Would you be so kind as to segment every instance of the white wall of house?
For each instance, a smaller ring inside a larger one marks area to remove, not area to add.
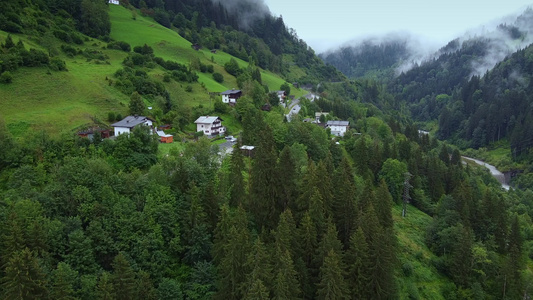
[[[120,5],[120,4],[119,0],[109,0],[110,5],[111,4]]]
[[[129,134],[130,132],[130,128],[122,127],[114,127],[114,135],[117,136],[121,134],[125,134],[123,133]]]
[[[134,128],[124,127],[114,127],[114,135],[117,136],[121,134],[127,133],[128,135],[133,129]],[[146,119],[144,123],[137,125],[137,126],[141,125],[142,126],[146,125],[151,127],[153,124],[152,120]],[[150,133],[151,134],[152,134],[151,130]]]
[[[223,126],[213,128],[213,124],[209,123],[198,123],[197,126],[197,132],[202,131],[203,131],[205,135],[219,134],[223,134],[225,132],[226,128]]]
[[[332,133],[335,133],[335,135],[342,136],[346,133],[347,129],[347,126],[329,126],[329,129],[330,127]]]
[[[211,124],[205,123],[198,123],[197,126],[197,132],[202,131],[205,133],[203,134],[209,134],[210,130]]]
[[[233,95],[222,95],[222,102],[225,103],[236,103],[236,98],[234,97],[230,97]]]

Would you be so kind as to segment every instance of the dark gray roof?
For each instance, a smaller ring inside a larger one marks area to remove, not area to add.
[[[349,126],[349,122],[347,121],[328,121],[327,124],[327,126]]]
[[[113,127],[119,127],[132,128],[138,125],[146,122],[148,120],[152,120],[144,116],[127,116],[127,117],[120,121],[110,125]]]
[[[235,90],[231,89],[233,90],[228,90],[221,93],[221,95],[229,95],[236,94],[241,92],[241,90]]]

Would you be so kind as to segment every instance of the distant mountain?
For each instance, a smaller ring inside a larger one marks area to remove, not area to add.
[[[384,37],[367,38],[361,41],[349,43],[335,50],[331,50],[325,53],[319,55],[325,62],[334,66],[350,78],[355,78],[370,77],[382,79],[389,79],[393,77],[396,69],[411,57],[414,50],[413,47],[414,42],[408,35],[395,35],[397,34]]]
[[[461,63],[460,79],[473,75],[482,75],[492,68],[499,62],[509,55],[533,43],[533,9],[529,8],[518,16],[506,18],[497,25],[486,25],[468,32],[449,43],[437,51],[421,50],[428,48],[423,41],[418,40],[406,34],[391,34],[381,37],[374,37],[348,43],[340,48],[328,51],[319,55],[325,62],[333,65],[350,78],[373,78],[381,80],[389,80],[396,76],[400,77],[414,69],[416,74],[422,72],[424,77],[431,81],[435,79],[435,74],[447,70],[449,74],[455,68],[454,63]],[[405,80],[400,79],[400,83],[411,82],[413,75],[407,75]],[[457,85],[457,80],[452,81]]]
[[[442,139],[452,140],[476,148],[504,139],[509,140],[514,155],[525,153],[533,146],[533,112],[530,106],[533,87],[533,10],[528,9],[510,23],[502,23],[490,31],[483,30],[452,41],[438,51],[435,57],[413,67],[407,71],[402,73],[389,84],[389,91],[395,95],[397,101],[406,102],[414,119],[420,121],[439,120],[438,136]]]

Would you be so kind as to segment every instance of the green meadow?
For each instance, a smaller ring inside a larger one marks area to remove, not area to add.
[[[425,244],[424,240],[427,227],[432,223],[432,217],[412,206],[408,206],[407,211],[407,215],[404,219],[401,215],[402,205],[397,205],[393,207],[392,212],[395,224],[395,231],[398,241],[397,253],[399,266],[398,270],[403,273],[396,276],[399,280],[398,284],[400,299],[444,299],[442,292],[446,285],[453,284],[447,278],[439,274],[435,267],[432,264],[436,257]]]
[[[94,39],[87,39],[84,45],[71,45],[82,50],[88,49],[100,51],[109,58],[104,62],[92,61],[82,56],[68,57],[59,50],[62,43],[56,40],[57,55],[66,62],[68,71],[62,72],[49,71],[48,68],[20,68],[12,73],[14,78],[11,84],[0,84],[0,112],[12,134],[20,137],[32,131],[45,130],[51,134],[59,134],[63,132],[70,132],[82,126],[93,123],[95,119],[105,122],[109,111],[126,115],[128,111],[129,97],[110,85],[114,73],[122,67],[122,61],[128,54],[122,51],[105,49],[107,43]],[[215,72],[222,73],[225,81],[221,84],[213,80],[212,74],[197,72],[199,78],[197,83],[170,82],[165,84],[173,102],[192,107],[200,105],[211,107],[220,97],[210,97],[209,93],[218,92],[237,87],[236,79],[224,70],[223,65],[233,57],[221,50],[211,54],[210,49],[194,50],[189,42],[180,36],[176,31],[163,27],[150,18],[144,17],[137,13],[134,21],[132,11],[120,6],[110,5],[109,10],[112,26],[110,37],[115,40],[128,42],[132,47],[146,44],[152,47],[156,56],[188,65],[192,58],[197,58],[204,64],[212,64]],[[277,75],[263,70],[261,75],[264,84],[268,85],[270,90],[278,90],[285,81]],[[20,35],[12,35],[15,43],[21,38],[27,49],[32,48],[42,49],[36,41],[39,37]],[[146,71],[154,78],[162,80],[165,71],[159,67]],[[298,98],[308,92],[294,88],[290,92]],[[230,115],[225,118],[237,131],[239,127]],[[0,42],[5,40],[8,34],[0,30]],[[235,57],[241,67],[247,67],[248,63]],[[296,73],[301,75],[301,71],[292,66]],[[189,87],[192,91],[185,91]]]

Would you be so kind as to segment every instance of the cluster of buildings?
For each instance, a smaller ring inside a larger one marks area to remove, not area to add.
[[[147,126],[158,135],[162,143],[173,143],[173,135],[167,134],[160,128],[159,130],[153,126],[154,120],[144,116],[128,116],[119,122],[111,124],[114,130],[114,135],[117,136],[123,134],[128,134],[132,132],[134,127],[141,125]],[[226,128],[220,123],[224,120],[217,116],[200,116],[195,122],[198,132],[202,131],[206,135],[222,135],[226,132]]]
[[[133,128],[140,125],[147,126],[151,129],[153,133],[158,135],[161,142],[164,143],[173,143],[173,135],[167,134],[160,127],[159,129],[154,127],[154,121],[148,117],[144,116],[128,116],[122,120],[112,124],[114,135],[128,134],[132,132]],[[203,132],[206,136],[221,135],[226,134],[226,129],[222,124],[222,119],[217,116],[200,116],[195,122],[197,132]],[[315,120],[311,122],[318,124],[326,128],[330,128],[332,134],[336,136],[343,136],[349,130],[349,121],[344,121],[332,120],[325,122],[321,122],[321,116],[325,117],[329,114],[320,112],[315,114]],[[231,89],[221,93],[222,98],[222,102],[231,105],[235,105],[237,101],[242,95],[242,91],[240,90]],[[280,99],[280,103],[284,103],[287,96],[284,91],[276,91],[277,95]],[[303,121],[311,121],[309,118]]]

